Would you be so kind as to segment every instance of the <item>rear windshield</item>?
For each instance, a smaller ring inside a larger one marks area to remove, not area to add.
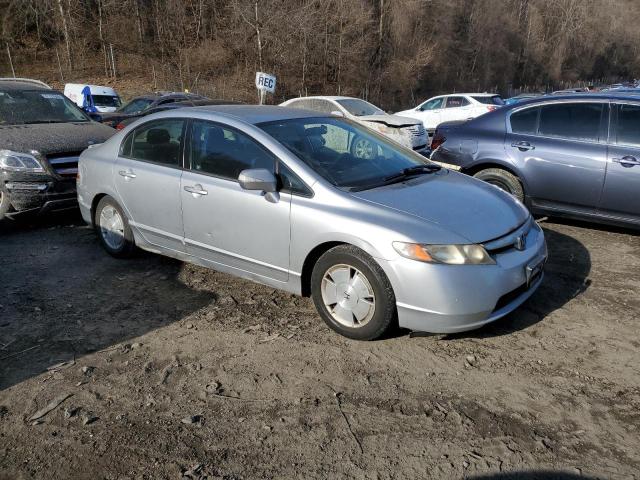
[[[116,96],[104,95],[92,95],[92,100],[93,98],[94,105],[102,107],[115,107],[117,108],[121,106],[120,98]]]
[[[505,103],[501,97],[497,95],[493,96],[473,96],[472,98],[477,101],[484,104],[495,105],[504,105]]]
[[[59,92],[44,90],[27,91],[23,90],[0,90],[0,125],[9,125],[51,123],[84,122],[91,121],[73,102]]]
[[[153,101],[150,99],[139,98],[133,100],[119,110],[123,113],[129,114],[133,114],[138,113],[146,109]]]
[[[384,114],[385,112],[379,108],[363,100],[357,99],[342,99],[336,101],[351,114],[355,116],[362,116]]]

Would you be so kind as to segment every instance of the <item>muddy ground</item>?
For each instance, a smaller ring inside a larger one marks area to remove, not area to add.
[[[481,330],[461,335],[410,337],[406,331],[382,341],[366,343],[347,340],[330,331],[316,314],[311,301],[212,271],[146,253],[127,261],[110,258],[100,247],[94,235],[75,215],[0,225],[0,479],[217,479],[326,479],[511,478],[640,478],[640,237],[628,231],[543,220],[551,255],[544,284],[531,300],[507,318]]]

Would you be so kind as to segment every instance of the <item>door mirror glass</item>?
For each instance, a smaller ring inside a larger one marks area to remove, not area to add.
[[[256,169],[248,169],[241,171],[238,180],[241,187],[246,190],[253,190],[262,191],[268,193],[277,191],[277,183],[275,175],[267,169],[258,168]]]

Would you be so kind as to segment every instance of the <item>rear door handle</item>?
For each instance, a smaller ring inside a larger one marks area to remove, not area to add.
[[[136,174],[132,172],[134,171],[128,170],[121,170],[117,173],[126,179],[132,179],[136,178]]]
[[[640,161],[637,160],[636,157],[632,156],[625,156],[621,158],[613,158],[612,161],[620,164],[624,167],[626,168],[630,168],[634,166],[638,166],[640,165]]]
[[[208,195],[208,191],[204,190],[202,186],[203,185],[197,184],[193,186],[186,186],[185,185],[184,190],[190,193],[195,197],[204,195]]]
[[[523,141],[518,141],[520,142],[515,142],[511,144],[512,147],[517,148],[521,151],[526,151],[535,149],[535,146],[531,145],[529,142]]]

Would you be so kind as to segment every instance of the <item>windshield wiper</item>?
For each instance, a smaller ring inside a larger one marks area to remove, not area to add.
[[[438,171],[442,168],[438,165],[434,164],[426,164],[405,168],[400,172],[394,175],[388,176],[383,179],[384,184],[388,184],[418,175],[422,174],[431,173]]]
[[[385,177],[379,182],[367,185],[347,187],[349,191],[356,192],[388,185],[419,175],[431,173],[439,171],[442,167],[436,164],[423,164],[410,167],[404,169],[399,173]]]

